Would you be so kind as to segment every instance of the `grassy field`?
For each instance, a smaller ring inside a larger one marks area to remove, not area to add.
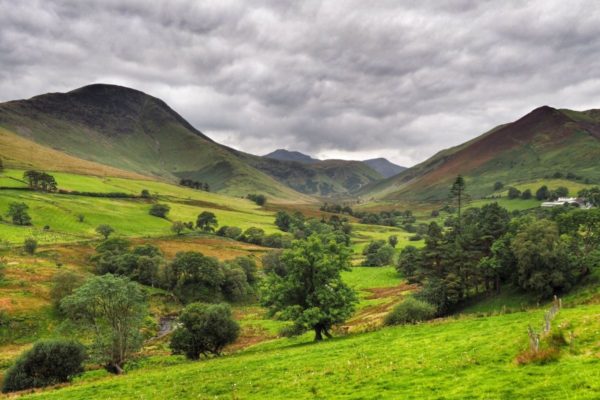
[[[564,348],[558,361],[544,365],[517,366],[514,362],[515,356],[527,347],[527,325],[539,326],[543,320],[543,311],[523,312],[484,318],[464,317],[411,326],[388,328],[375,332],[343,337],[321,343],[314,343],[303,337],[295,340],[285,339],[268,342],[229,356],[194,363],[177,361],[168,357],[146,362],[144,369],[134,370],[122,377],[96,376],[82,377],[71,387],[23,397],[41,399],[87,399],[114,398],[116,393],[120,399],[153,399],[158,398],[203,399],[227,398],[246,399],[284,398],[307,399],[324,398],[375,399],[399,398],[408,399],[436,398],[451,399],[479,398],[494,399],[532,398],[542,399],[597,399],[600,395],[600,366],[598,336],[600,325],[600,305],[561,310],[554,323],[574,332],[571,345]]]

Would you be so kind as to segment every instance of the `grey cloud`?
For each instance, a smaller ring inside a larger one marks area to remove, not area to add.
[[[429,1],[321,1],[158,1],[110,0],[101,2],[64,0],[29,2],[0,1],[0,101],[26,97],[49,91],[66,91],[95,81],[128,85],[164,99],[191,122],[217,140],[249,152],[261,154],[280,146],[318,154],[336,154],[357,159],[381,155],[402,163],[415,164],[443,148],[463,142],[497,125],[515,119],[541,104],[573,108],[599,107],[600,81],[600,4],[593,1],[482,2],[465,0],[449,2]]]

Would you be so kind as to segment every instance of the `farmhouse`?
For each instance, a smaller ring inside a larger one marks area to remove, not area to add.
[[[584,199],[580,198],[568,197],[561,197],[554,201],[543,202],[540,207],[553,207],[562,206],[566,204],[571,205],[582,208],[587,209],[591,208],[591,204],[587,203]]]

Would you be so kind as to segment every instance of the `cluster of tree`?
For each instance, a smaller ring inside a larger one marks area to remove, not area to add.
[[[545,179],[564,179],[576,181],[584,181],[585,183],[589,183],[589,179],[571,172],[563,173],[558,171],[551,175],[545,175]]]
[[[245,197],[248,199],[256,203],[257,205],[262,206],[266,204],[267,200],[266,196],[262,194],[249,194]]]
[[[351,207],[347,205],[334,204],[330,204],[326,202],[320,207],[321,211],[338,214],[341,214],[354,215]]]
[[[396,227],[400,227],[412,224],[416,222],[416,219],[410,210],[402,211],[397,210],[393,211],[382,211],[378,213],[359,212],[355,212],[354,216],[360,219],[360,223],[366,224]]]
[[[284,332],[292,336],[311,330],[315,332],[315,340],[322,340],[324,335],[331,338],[330,331],[333,325],[342,323],[353,314],[357,300],[355,292],[342,281],[341,272],[351,268],[350,258],[351,250],[340,235],[314,233],[305,239],[293,241],[291,249],[275,251],[265,257],[263,264],[267,275],[262,290],[261,303],[269,309],[269,314],[283,320],[291,321],[292,325]]]
[[[341,218],[335,214],[328,219],[322,218],[320,220],[315,218],[305,218],[303,214],[299,212],[291,214],[280,210],[276,215],[275,223],[280,230],[291,233],[295,239],[305,239],[315,233],[320,234],[333,234],[337,236],[348,245],[350,244],[350,236],[352,229],[351,225],[346,218]]]
[[[193,179],[181,179],[179,183],[182,186],[184,186],[192,188],[198,190],[202,190],[208,192],[210,191],[210,186],[208,183],[204,183],[192,180]]]
[[[589,203],[593,206],[596,207],[600,207],[600,187],[596,186],[595,187],[584,189],[578,192],[578,197],[585,199],[585,201]]]
[[[132,247],[130,242],[121,238],[113,238],[105,241],[96,248],[96,253],[92,258],[97,274],[111,274],[119,276],[124,276],[143,284],[172,291],[182,302],[187,303],[195,301],[208,301],[212,302],[218,299],[225,299],[229,301],[239,301],[249,297],[255,293],[255,286],[258,280],[256,263],[248,257],[239,257],[230,261],[220,262],[215,258],[206,256],[198,252],[182,252],[177,254],[174,260],[167,262],[162,253],[157,247],[149,244]]]
[[[456,216],[450,217],[443,228],[434,222],[430,224],[425,240],[425,247],[421,249],[409,246],[402,250],[398,263],[398,269],[408,280],[422,283],[423,289],[416,297],[436,306],[439,313],[443,314],[465,298],[483,291],[498,291],[502,283],[511,283],[542,298],[560,291],[568,290],[583,276],[600,264],[599,242],[600,210],[569,210],[555,211],[554,219],[540,218],[530,215],[511,219],[507,210],[492,202],[480,208],[471,208]]]
[[[390,236],[387,242],[383,240],[375,240],[370,242],[363,250],[364,259],[362,265],[367,266],[382,266],[389,265],[393,262],[394,254],[394,248],[397,243],[397,236]]]
[[[292,237],[289,235],[284,235],[280,233],[275,233],[267,235],[263,229],[255,227],[248,228],[243,232],[241,228],[233,226],[221,226],[216,233],[219,236],[226,237],[231,239],[253,244],[259,245],[272,248],[287,248],[291,246]]]
[[[508,193],[507,197],[510,199],[530,199],[534,197],[540,201],[550,200],[552,201],[556,200],[561,197],[567,197],[569,194],[569,189],[565,187],[561,186],[551,191],[545,184],[536,190],[535,196],[532,192],[530,188],[523,191],[521,191],[513,187],[508,187]]]
[[[10,202],[9,205],[8,211],[6,215],[11,221],[15,225],[26,226],[32,224],[32,220],[28,212],[29,208],[27,204],[23,203],[15,202]]]
[[[29,171],[24,172],[23,177],[27,182],[30,188],[37,190],[48,192],[55,192],[57,189],[57,183],[54,177],[44,172],[32,170],[27,170]]]
[[[95,192],[75,191],[71,191],[62,189],[58,189],[58,193],[79,196],[93,197],[108,198],[136,198],[141,197],[134,194],[127,193],[121,192]]]

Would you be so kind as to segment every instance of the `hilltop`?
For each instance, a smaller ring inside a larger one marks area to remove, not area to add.
[[[514,122],[498,126],[478,137],[461,145],[441,151],[427,160],[402,172],[398,175],[376,183],[360,192],[365,196],[388,200],[426,200],[433,201],[445,199],[450,182],[459,174],[464,175],[473,196],[484,196],[492,194],[494,182],[502,182],[504,186],[561,176],[576,176],[581,182],[596,183],[600,182],[600,170],[597,166],[600,158],[600,110],[591,110],[580,112],[544,106],[536,109]]]

